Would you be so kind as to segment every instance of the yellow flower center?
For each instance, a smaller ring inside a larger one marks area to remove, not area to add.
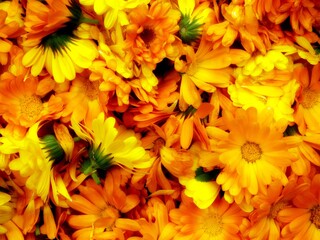
[[[223,230],[223,226],[222,217],[216,213],[212,213],[212,214],[207,215],[207,217],[203,219],[203,223],[202,228],[203,229],[205,234],[209,235],[211,237],[217,236],[221,234]]]
[[[313,90],[309,89],[305,89],[302,93],[302,100],[301,105],[305,108],[311,108],[318,103],[319,103],[319,93]]]
[[[143,40],[146,45],[146,46],[150,46],[150,43],[154,40],[155,36],[155,34],[153,30],[149,28],[145,28],[140,34],[140,38]]]
[[[260,159],[262,154],[262,151],[259,145],[259,144],[252,142],[247,141],[243,146],[242,144],[241,150],[242,158],[246,160],[248,162],[255,162],[255,161]]]
[[[272,219],[276,218],[278,214],[278,212],[288,205],[288,202],[286,201],[280,201],[278,202],[273,205],[272,206],[269,213],[268,217]]]
[[[320,205],[318,205],[314,206],[313,209],[312,207],[310,211],[311,213],[310,220],[319,230],[320,228]]]
[[[103,221],[103,228],[104,226],[107,230],[108,231],[112,231],[112,227],[113,227],[116,220],[117,219],[120,217],[119,211],[117,209],[110,205],[107,205],[106,207],[100,214],[101,217],[104,218],[108,219],[107,221]]]
[[[20,103],[21,115],[25,115],[26,116],[28,120],[32,121],[33,120],[38,119],[40,114],[43,109],[42,101],[41,100],[38,96],[34,95],[30,96],[24,96],[24,97],[20,99]]]

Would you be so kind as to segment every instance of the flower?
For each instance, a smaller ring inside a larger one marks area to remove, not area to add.
[[[61,99],[53,95],[52,94],[48,100],[43,100],[42,96],[38,92],[39,81],[36,77],[19,75],[18,77],[8,72],[2,75],[1,74],[0,93],[0,112],[5,120],[10,123],[28,128],[40,120],[55,119],[60,117],[60,113],[63,107]]]
[[[124,239],[125,233],[131,231],[136,231],[140,229],[139,225],[136,221],[120,216],[131,210],[139,204],[139,197],[134,194],[126,194],[122,188],[122,179],[125,183],[127,172],[116,167],[108,172],[103,185],[98,185],[91,179],[86,180],[84,184],[78,187],[79,191],[79,194],[73,194],[68,204],[72,210],[72,212],[67,221],[70,227],[74,229],[72,236],[73,239],[89,239],[91,236],[99,239],[115,239],[117,238]]]
[[[90,66],[92,62],[98,55],[96,44],[90,39],[86,39],[80,38],[81,34],[74,31],[78,29],[80,24],[86,21],[83,15],[81,7],[76,1],[72,0],[68,4],[65,0],[51,1],[47,5],[37,1],[31,1],[27,6],[26,14],[27,26],[28,25],[26,39],[23,44],[26,48],[26,52],[22,60],[23,65],[27,67],[31,67],[31,75],[38,76],[44,67],[53,76],[55,81],[59,83],[64,82],[66,79],[73,80],[77,74]]]
[[[229,131],[228,136],[221,140],[218,144],[219,159],[224,166],[216,181],[221,185],[223,191],[225,191],[224,198],[229,202],[235,202],[248,211],[253,210],[250,204],[250,200],[253,195],[266,191],[266,187],[277,179],[283,186],[287,184],[288,180],[285,173],[285,169],[295,160],[294,156],[288,153],[289,148],[292,147],[292,141],[289,145],[289,140],[295,137],[283,137],[283,122],[279,121],[275,122],[272,117],[272,111],[266,109],[258,114],[256,109],[250,108],[246,110],[238,109],[233,117],[230,113],[226,113],[223,118]]]
[[[295,196],[293,200],[293,206],[289,208],[282,209],[278,214],[280,220],[286,223],[281,232],[281,236],[285,239],[299,239],[303,238],[310,239],[317,239],[320,235],[318,230],[320,226],[319,225],[320,201],[319,196],[319,185],[320,175],[318,174],[305,183],[308,184],[308,188],[300,194]]]
[[[126,26],[126,33],[125,40],[126,44],[125,48],[128,52],[126,59],[127,62],[135,61],[139,64],[146,64],[151,70],[155,69],[156,64],[160,62],[173,50],[171,46],[176,39],[174,35],[179,29],[177,23],[180,17],[179,11],[173,9],[169,2],[157,1],[153,1],[149,7],[146,5],[141,5],[134,9],[129,14],[129,20],[130,24]]]
[[[224,199],[218,199],[210,206],[208,208],[202,209],[197,208],[190,200],[183,198],[181,204],[178,209],[171,210],[169,214],[171,221],[175,224],[175,228],[179,232],[172,238],[175,240],[184,239],[188,240],[194,239],[205,240],[240,239],[239,232],[242,221],[246,215],[235,203],[231,204],[227,203]]]
[[[242,50],[236,49],[231,49],[223,47],[216,49],[212,49],[212,44],[202,38],[198,50],[194,53],[194,49],[189,46],[186,47],[186,56],[185,54],[186,61],[182,59],[176,59],[175,64],[175,69],[182,74],[180,90],[180,102],[179,102],[181,110],[186,110],[187,105],[191,105],[195,108],[199,107],[201,103],[201,97],[198,89],[211,93],[215,91],[217,87],[224,88],[228,87],[231,82],[232,77],[231,74],[232,70],[229,66],[232,64],[237,64],[249,58],[250,54]]]
[[[116,120],[112,117],[108,117],[105,119],[104,113],[100,113],[97,118],[92,121],[92,128],[90,129],[80,124],[73,118],[71,119],[72,127],[77,135],[82,139],[90,143],[89,158],[82,163],[82,172],[86,174],[91,174],[96,172],[96,170],[101,169],[106,170],[113,165],[117,165],[125,167],[131,170],[138,168],[148,168],[152,163],[152,159],[148,157],[148,153],[140,145],[140,141],[135,135],[133,131],[125,129],[123,126],[115,126]]]
[[[294,114],[295,122],[297,123],[299,130],[302,134],[305,133],[306,129],[310,129],[310,130],[318,133],[320,131],[319,126],[320,122],[318,116],[320,104],[319,99],[320,95],[319,91],[320,85],[320,73],[319,75],[320,68],[320,64],[316,64],[312,69],[311,76],[309,74],[308,68],[301,65],[299,65],[295,68],[294,73],[295,78],[298,80],[301,86],[297,95],[296,103],[296,110]]]

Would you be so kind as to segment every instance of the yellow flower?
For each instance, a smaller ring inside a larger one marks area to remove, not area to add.
[[[140,141],[132,130],[128,130],[121,126],[115,126],[116,122],[115,118],[111,117],[105,118],[104,113],[100,113],[98,117],[92,121],[92,125],[91,129],[79,123],[73,118],[71,119],[72,127],[77,135],[82,139],[90,143],[89,158],[82,163],[82,172],[86,174],[91,174],[96,172],[96,170],[101,169],[105,170],[114,165],[118,165],[133,170],[136,168],[146,168],[151,166],[152,160],[148,155],[144,148],[140,145]]]
[[[37,134],[38,128],[39,123],[32,126],[29,130],[26,136],[22,141],[14,143],[18,148],[19,157],[16,158],[10,161],[9,165],[9,169],[13,171],[18,171],[21,177],[26,179],[25,185],[28,189],[33,190],[44,202],[47,198],[49,193],[50,183],[51,169],[53,162],[46,155],[42,150]]]
[[[191,105],[197,109],[201,103],[201,98],[198,89],[211,93],[215,91],[217,87],[222,88],[228,87],[231,82],[232,76],[231,77],[232,70],[229,66],[232,64],[238,64],[250,58],[250,54],[242,50],[236,49],[231,49],[222,47],[217,49],[212,49],[212,44],[202,39],[198,50],[194,53],[194,49],[189,46],[186,47],[186,62],[180,59],[176,59],[175,64],[175,69],[182,74],[180,90],[180,106],[184,111],[187,107],[187,105]]]
[[[114,27],[118,23],[123,26],[129,24],[129,20],[127,14],[127,12],[135,8],[140,5],[144,4],[148,4],[151,0],[128,0],[130,1],[124,0],[113,1],[97,0],[80,0],[81,1],[79,2],[85,6],[93,6],[94,11],[99,15],[104,15],[104,25],[106,29],[110,29]]]

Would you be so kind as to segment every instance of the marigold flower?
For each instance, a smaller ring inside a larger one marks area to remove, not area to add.
[[[320,204],[319,193],[319,185],[320,175],[316,174],[313,178],[306,182],[308,184],[308,188],[300,194],[296,195],[293,201],[293,206],[289,208],[282,209],[278,214],[280,220],[286,223],[281,232],[282,239],[301,239],[299,238],[314,239],[320,237],[319,230],[319,208]]]
[[[266,191],[266,187],[277,179],[283,186],[287,184],[288,180],[284,170],[295,160],[294,156],[288,153],[289,148],[293,146],[288,142],[292,137],[283,138],[283,122],[279,121],[275,122],[269,109],[258,114],[256,109],[250,108],[245,111],[241,109],[237,110],[234,117],[229,113],[224,116],[224,120],[230,132],[226,138],[221,140],[218,144],[219,160],[225,165],[221,172],[216,179],[217,183],[222,185],[222,190],[225,191],[224,197],[229,203],[234,201],[247,211],[251,211],[252,207],[250,204],[250,200],[253,195]]]
[[[38,92],[39,81],[37,78],[30,76],[15,76],[8,72],[2,75],[1,74],[0,93],[0,112],[5,120],[9,123],[11,123],[25,127],[30,127],[38,121],[40,120],[55,119],[59,117],[63,106],[61,99],[52,95],[50,96],[49,100],[43,100],[42,96]]]
[[[126,194],[121,187],[122,177],[127,176],[122,169],[114,168],[108,172],[103,185],[98,185],[91,179],[86,180],[84,185],[78,186],[79,194],[72,195],[72,201],[68,202],[69,206],[74,210],[68,218],[67,222],[75,231],[72,236],[75,239],[87,239],[91,236],[98,239],[114,239],[118,238],[123,239],[126,231],[136,231],[140,229],[139,225],[136,221],[120,216],[135,208],[139,202],[138,196],[134,194]]]
[[[296,110],[294,114],[295,122],[297,123],[299,131],[303,134],[305,133],[306,129],[310,129],[312,131],[317,133],[320,131],[319,126],[319,118],[317,117],[319,112],[319,100],[320,74],[319,75],[320,68],[320,64],[318,64],[312,68],[311,77],[308,68],[301,65],[299,65],[295,68],[294,73],[295,78],[298,80],[301,86],[297,94],[296,99],[296,107],[295,105]]]
[[[227,203],[224,199],[217,199],[212,205],[205,209],[199,209],[189,200],[184,198],[178,209],[171,210],[169,214],[171,220],[176,226],[178,232],[173,238],[174,240],[183,239],[199,239],[203,240],[216,239],[241,239],[239,235],[239,231],[242,221],[246,215],[235,203],[231,204]]]
[[[177,39],[174,35],[178,30],[179,28],[177,23],[180,17],[179,11],[172,9],[170,2],[153,1],[149,7],[146,5],[141,5],[134,9],[129,14],[129,19],[130,23],[126,28],[126,35],[125,40],[126,44],[125,49],[129,51],[126,57],[126,62],[134,61],[140,64],[144,64],[152,70],[155,69],[156,64],[162,61],[168,54],[168,50],[171,50],[171,44]]]
[[[73,0],[69,3],[65,0],[48,2],[47,5],[37,1],[31,1],[27,6],[26,12],[27,26],[28,25],[26,39],[23,44],[26,48],[26,52],[22,60],[23,65],[27,67],[31,67],[31,74],[35,76],[39,75],[44,67],[53,76],[55,81],[59,83],[64,82],[65,79],[72,80],[75,78],[76,74],[89,67],[98,54],[95,43],[90,39],[84,39],[75,35],[80,24],[86,21],[83,15],[81,7],[77,2]],[[42,11],[39,13],[39,8]]]

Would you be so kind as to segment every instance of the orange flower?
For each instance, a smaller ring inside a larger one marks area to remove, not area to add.
[[[68,218],[67,221],[74,230],[72,237],[74,239],[90,239],[90,237],[97,239],[114,239],[118,238],[123,239],[127,232],[133,232],[139,230],[140,226],[136,221],[120,216],[131,210],[139,204],[139,197],[134,194],[126,194],[122,188],[122,187],[128,179],[128,173],[118,168],[114,168],[108,172],[105,181],[103,185],[98,185],[91,179],[86,180],[84,185],[79,186],[78,189],[80,193],[72,195],[72,201],[68,202],[68,205],[74,210]]]
[[[40,120],[53,119],[57,119],[60,115],[62,108],[62,103],[61,99],[56,97],[53,95],[47,100],[43,100],[42,96],[38,94],[38,86],[39,82],[37,78],[30,76],[15,76],[9,73],[6,73],[1,76],[0,91],[0,112],[5,120],[9,123],[19,125],[25,127],[30,127],[35,123]]]
[[[236,204],[229,204],[223,199],[217,199],[212,205],[205,209],[199,209],[191,201],[184,196],[178,209],[174,209],[169,212],[170,220],[175,224],[175,228],[178,232],[173,238],[173,240],[178,240],[182,239],[187,240],[199,239],[200,240],[209,240],[214,239],[218,240],[229,239],[240,239],[240,226],[246,215]]]
[[[23,23],[22,16],[23,11],[21,6],[18,0],[11,1],[4,1],[0,2],[0,64],[3,65],[7,64],[8,60],[8,55],[13,45],[9,39],[15,38],[19,36],[22,32]]]
[[[64,103],[64,108],[62,112],[62,117],[63,121],[70,121],[72,116],[78,122],[85,121],[86,125],[90,127],[93,119],[94,119],[98,116],[101,111],[107,113],[106,105],[108,101],[108,93],[99,90],[99,86],[101,81],[97,80],[95,81],[91,81],[84,75],[79,75],[72,81],[69,91],[58,94],[57,93],[57,97],[60,97]]]
[[[234,117],[229,113],[225,112],[223,119],[228,129],[229,133],[225,136],[221,135],[222,139],[218,144],[217,150],[220,154],[219,158],[224,167],[222,171],[217,178],[217,183],[222,185],[222,190],[225,191],[224,198],[229,202],[235,202],[249,213],[252,209],[252,205],[250,205],[250,200],[253,195],[266,192],[266,187],[274,181],[278,180],[282,185],[286,185],[288,181],[285,170],[295,159],[294,155],[288,154],[289,149],[294,146],[295,137],[289,137],[283,138],[284,127],[286,127],[286,122],[278,121],[274,121],[272,111],[266,109],[258,114],[256,109],[250,108],[245,111],[241,109],[237,110]]]
[[[148,9],[147,5],[142,5],[132,10],[129,14],[129,19],[130,23],[126,29],[126,49],[129,50],[125,60],[129,63],[133,60],[140,64],[146,64],[149,69],[155,69],[156,64],[160,62],[173,50],[171,46],[176,39],[174,35],[179,29],[178,22],[180,15],[178,11],[173,9],[169,2],[153,1]]]
[[[221,9],[222,14],[226,20],[222,22],[213,24],[207,28],[207,39],[213,41],[216,45],[221,46],[230,47],[235,41],[239,37],[242,45],[248,53],[253,53],[257,49],[263,54],[267,51],[266,46],[270,45],[268,39],[262,39],[264,29],[259,29],[260,27],[257,17],[255,13],[251,4],[245,4],[245,1],[233,1],[229,4],[222,4]],[[265,43],[264,40],[268,40]]]
[[[280,239],[281,230],[284,224],[278,217],[278,213],[283,209],[291,207],[291,200],[296,196],[302,192],[307,187],[304,185],[298,185],[297,180],[293,178],[289,180],[287,185],[283,188],[280,182],[276,181],[270,184],[268,188],[266,193],[257,195],[252,198],[252,204],[255,209],[250,213],[249,217],[251,222],[251,226],[247,229],[248,233],[247,232],[249,239]]]
[[[282,209],[278,214],[280,221],[287,223],[284,227],[281,232],[282,239],[286,240],[293,239],[316,239],[320,238],[320,231],[319,233],[320,223],[319,221],[320,217],[320,191],[319,193],[320,185],[320,175],[316,174],[312,179],[308,179],[305,183],[300,184],[307,184],[308,188],[300,194],[296,195],[293,201],[293,206],[289,208]]]
[[[300,90],[297,95],[296,99],[296,103],[294,117],[297,124],[300,132],[304,134],[308,128],[309,129],[314,132],[319,133],[320,131],[320,120],[319,118],[320,110],[320,65],[319,63],[312,68],[311,77],[309,77],[309,73],[308,68],[301,65],[297,66],[294,71],[294,76],[299,82],[301,86]]]

